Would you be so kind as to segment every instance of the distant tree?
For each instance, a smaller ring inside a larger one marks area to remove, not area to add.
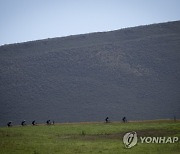
[[[176,116],[174,116],[174,122],[176,122]]]

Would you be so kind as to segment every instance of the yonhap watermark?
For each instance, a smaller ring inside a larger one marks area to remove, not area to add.
[[[126,148],[130,148],[136,145],[137,143],[137,133],[135,132],[128,132],[130,133],[126,133],[123,138],[123,141]]]
[[[179,138],[177,137],[151,137],[149,136],[145,137],[141,137],[140,135],[139,140],[140,138],[140,143],[150,144],[151,143],[159,144],[163,144],[170,143],[171,144],[179,142]],[[138,137],[137,133],[133,131],[134,132],[129,132],[125,134],[123,138],[123,142],[126,148],[130,148],[134,146],[138,143]]]
[[[177,137],[140,137],[141,143],[149,143],[147,144],[152,143],[173,143],[178,142],[179,138]]]

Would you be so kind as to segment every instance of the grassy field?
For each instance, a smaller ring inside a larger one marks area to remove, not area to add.
[[[155,121],[130,122],[126,123],[116,122],[105,124],[107,123],[75,123],[59,124],[48,126],[44,125],[32,126],[14,126],[10,128],[4,127],[0,127],[0,154],[37,154],[52,154],[56,153],[65,154],[79,154],[83,153],[92,154],[98,154],[102,153],[109,154],[132,153],[141,153],[145,154],[154,153],[172,154],[180,152],[180,142],[175,143],[159,144],[152,144],[154,143],[146,144],[142,144],[139,140],[138,144],[130,149],[126,149],[122,141],[122,139],[125,133],[131,131],[136,131],[139,136],[171,136],[169,137],[178,136],[180,139],[180,121],[175,122],[168,120],[159,120]]]

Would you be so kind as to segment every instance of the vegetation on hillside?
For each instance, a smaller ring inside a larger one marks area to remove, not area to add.
[[[108,32],[87,34],[42,40],[2,46],[0,48],[0,125],[4,125],[11,120],[14,124],[18,124],[24,119],[30,123],[35,119],[38,123],[42,123],[49,119],[53,119],[57,122],[103,121],[108,115],[112,121],[120,121],[125,115],[128,120],[147,119],[164,119],[176,117],[180,119],[180,102],[179,104],[180,78],[180,21],[166,23],[149,25]]]

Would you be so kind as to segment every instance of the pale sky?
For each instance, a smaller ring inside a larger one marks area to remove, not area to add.
[[[93,32],[98,32],[114,30],[123,28],[156,23],[180,20],[180,0],[0,0],[0,45],[42,39],[65,36],[71,35],[88,33]]]

